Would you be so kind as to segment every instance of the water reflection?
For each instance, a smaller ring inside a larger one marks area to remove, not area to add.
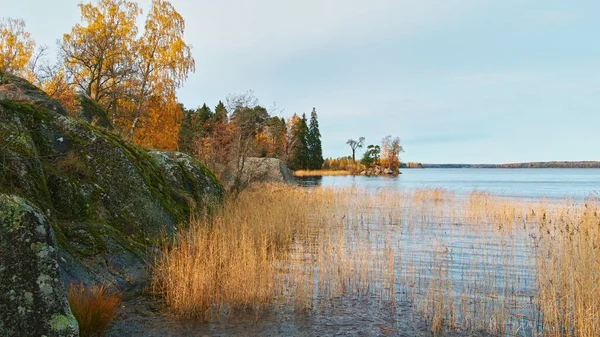
[[[353,186],[373,191],[384,189],[400,190],[405,189],[442,188],[450,190],[460,194],[468,194],[474,190],[482,190],[491,192],[496,195],[532,199],[546,198],[555,199],[567,197],[578,200],[591,196],[598,196],[600,189],[600,169],[404,169],[401,175],[395,177],[381,176],[376,177],[352,176],[297,177],[299,186],[349,187]]]

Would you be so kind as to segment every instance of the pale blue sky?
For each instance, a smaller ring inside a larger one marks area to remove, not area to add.
[[[349,155],[346,139],[365,136],[368,143],[377,143],[387,134],[400,136],[406,151],[402,160],[429,163],[494,163],[557,160],[600,160],[600,19],[600,1],[503,0],[499,1],[461,0],[409,1],[391,0],[215,1],[171,0],[187,21],[186,38],[192,44],[197,70],[179,92],[180,100],[188,107],[195,107],[205,102],[212,106],[231,93],[252,89],[263,105],[269,107],[276,103],[283,116],[310,111],[314,105],[319,113],[325,156]],[[49,45],[55,51],[56,41],[79,20],[78,1],[0,0],[0,16],[25,18],[28,29],[39,44]],[[138,1],[146,10],[151,0]]]

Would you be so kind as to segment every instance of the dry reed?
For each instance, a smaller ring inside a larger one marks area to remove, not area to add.
[[[334,298],[375,294],[394,307],[398,301],[412,301],[415,312],[427,319],[434,335],[455,328],[497,335],[564,336],[596,336],[600,330],[600,207],[598,200],[589,199],[583,203],[548,201],[537,202],[503,198],[479,190],[463,196],[443,189],[426,189],[406,191],[317,188],[303,189],[288,187],[262,186],[242,193],[236,200],[228,200],[222,214],[195,222],[188,231],[179,235],[155,264],[154,290],[164,295],[167,304],[182,316],[208,319],[216,313],[250,309],[257,313],[276,301],[287,302],[300,312],[310,311]]]

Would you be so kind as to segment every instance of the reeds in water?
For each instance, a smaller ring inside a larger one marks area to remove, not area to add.
[[[600,208],[598,200],[537,202],[503,198],[479,191],[464,196],[442,189],[430,189],[406,191],[316,188],[309,189],[275,186],[260,186],[244,192],[234,200],[228,200],[222,212],[213,217],[194,221],[190,228],[165,247],[154,265],[154,290],[163,296],[168,306],[182,316],[206,320],[218,314],[246,310],[259,313],[277,302],[287,303],[300,312],[309,312],[335,298],[376,295],[392,309],[401,301],[412,301],[416,314],[426,317],[434,334],[457,328],[502,336],[514,335],[543,336],[596,336],[600,331]]]

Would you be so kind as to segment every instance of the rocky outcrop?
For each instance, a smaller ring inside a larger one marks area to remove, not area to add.
[[[284,162],[276,158],[267,158],[249,157],[245,159],[243,169],[239,180],[244,184],[249,184],[257,182],[264,183],[279,183],[292,184],[296,183],[293,173]],[[224,183],[230,184],[234,179],[232,174],[222,176]]]
[[[59,272],[56,242],[48,220],[42,212],[25,200],[16,196],[0,194],[0,336],[9,336],[27,335],[34,336],[77,336],[78,326],[66,300],[65,288],[59,280]]]
[[[146,276],[146,261],[157,236],[173,233],[177,225],[187,221],[191,213],[200,211],[223,198],[223,189],[212,173],[200,163],[185,155],[146,150],[123,140],[99,126],[97,117],[95,126],[87,122],[67,116],[64,109],[40,90],[22,79],[0,73],[0,190],[0,194],[19,196],[46,217],[56,238],[60,280],[67,284],[73,281],[87,283],[110,283],[122,289],[141,286]],[[5,273],[2,280],[11,276]]]
[[[360,172],[360,175],[367,176],[378,176],[383,175],[394,176],[400,174],[400,172],[394,172],[394,170],[377,165],[375,166],[367,169]]]

